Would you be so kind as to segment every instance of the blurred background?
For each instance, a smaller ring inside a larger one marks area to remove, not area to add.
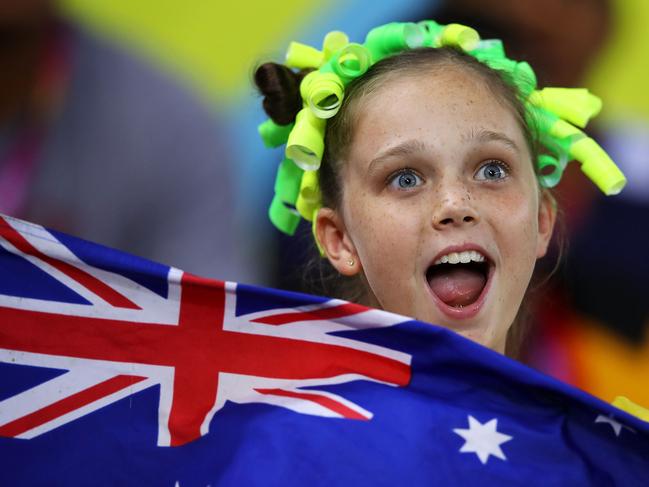
[[[206,276],[305,291],[303,268],[311,241],[306,227],[296,241],[283,238],[269,223],[266,214],[281,150],[268,151],[262,144],[255,129],[265,118],[250,81],[256,63],[281,59],[288,42],[295,39],[318,47],[328,30],[342,30],[359,43],[369,29],[381,23],[432,18],[442,23],[461,22],[477,28],[483,38],[503,38],[510,57],[531,62],[543,86],[586,86],[604,99],[604,110],[588,129],[626,173],[630,183],[620,196],[605,199],[572,165],[557,191],[568,245],[558,244],[538,271],[548,275],[562,253],[560,268],[535,295],[532,332],[524,348],[524,362],[609,401],[621,394],[649,407],[649,115],[648,1],[640,0],[421,0],[367,1],[249,0],[242,4],[201,0],[62,0],[3,0],[0,4],[0,211]]]

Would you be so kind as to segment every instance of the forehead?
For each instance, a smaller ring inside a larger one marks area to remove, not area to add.
[[[496,95],[483,78],[467,69],[453,66],[443,67],[438,66],[428,71],[409,73],[396,73],[381,81],[375,89],[357,103],[352,152],[359,150],[378,150],[403,138],[420,138],[440,144],[449,139],[465,139],[477,131],[491,131],[504,133],[525,148],[525,137],[515,114],[514,108],[505,103],[502,97]]]

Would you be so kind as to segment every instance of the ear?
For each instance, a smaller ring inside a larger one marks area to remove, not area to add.
[[[553,232],[556,220],[557,208],[556,201],[550,192],[544,189],[540,191],[540,196],[538,216],[538,229],[537,252],[537,258],[545,257]]]
[[[346,276],[352,276],[358,274],[361,270],[361,265],[356,252],[354,245],[346,231],[343,221],[338,212],[330,208],[321,208],[317,213],[315,225],[316,235],[319,243],[331,264],[336,268],[338,272]]]

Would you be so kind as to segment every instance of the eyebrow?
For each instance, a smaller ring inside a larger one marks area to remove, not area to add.
[[[368,171],[371,171],[374,166],[383,162],[388,159],[395,157],[399,157],[410,156],[414,154],[426,152],[427,148],[426,144],[420,140],[410,139],[396,145],[382,152],[377,156],[371,160],[368,166]]]
[[[521,152],[519,146],[509,137],[503,133],[487,130],[477,130],[479,131],[472,130],[464,139],[468,142],[474,142],[485,143],[494,141],[499,142],[519,153]]]

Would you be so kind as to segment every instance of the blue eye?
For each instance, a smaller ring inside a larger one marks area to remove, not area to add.
[[[498,161],[490,161],[483,165],[479,168],[476,174],[476,180],[496,181],[501,180],[507,177],[509,173],[507,166],[502,162]]]
[[[390,186],[400,190],[405,190],[414,188],[418,186],[423,182],[420,176],[419,176],[413,171],[409,169],[403,169],[389,178],[389,182]]]

